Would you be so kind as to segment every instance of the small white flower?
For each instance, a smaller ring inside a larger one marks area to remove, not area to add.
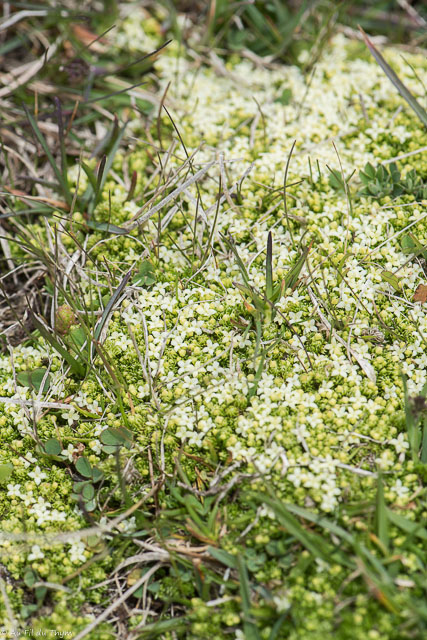
[[[42,471],[41,470],[39,466],[37,466],[34,471],[30,472],[29,473],[28,475],[33,478],[35,483],[38,485],[46,478],[47,478],[47,474]]]
[[[62,455],[68,458],[69,461],[72,462],[74,461],[73,453],[78,450],[74,447],[74,445],[73,444],[69,444],[66,449],[65,449],[61,451],[61,455]]]
[[[75,409],[71,407],[68,411],[63,412],[61,415],[62,418],[67,421],[69,426],[71,426],[75,421],[79,420],[79,414]]]
[[[278,611],[279,612],[283,612],[289,609],[291,605],[291,603],[287,597],[285,596],[274,596],[273,598],[274,604],[275,604]]]
[[[25,454],[24,463],[23,461],[25,468],[27,468],[32,464],[30,463],[35,463],[37,462],[37,458],[33,456],[32,452],[28,452]]]
[[[21,497],[21,491],[20,493],[21,485],[19,484],[8,484],[7,487],[8,491],[7,495],[10,497]]]
[[[31,549],[31,553],[28,556],[28,560],[31,561],[44,558],[44,554],[41,550],[39,546],[40,545],[33,545]]]
[[[400,433],[397,438],[394,438],[390,440],[390,444],[394,445],[397,453],[405,453],[406,450],[409,449],[409,444],[406,440],[405,438],[405,434],[401,433]]]
[[[90,448],[98,455],[101,454],[102,450],[101,444],[99,440],[91,440],[89,444]]]
[[[84,553],[85,549],[85,545],[80,540],[71,544],[70,551],[70,559],[73,564],[86,561],[86,557]]]
[[[401,480],[397,479],[394,485],[394,486],[391,487],[391,491],[393,491],[399,498],[404,497],[409,493],[409,488],[403,485]]]

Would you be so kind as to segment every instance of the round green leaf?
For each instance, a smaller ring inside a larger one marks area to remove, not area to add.
[[[91,501],[94,496],[95,492],[94,488],[91,484],[87,484],[83,489],[82,491],[82,495],[85,501],[89,501],[90,499]]]
[[[26,386],[38,392],[39,392],[45,375],[48,369],[43,368],[39,368],[32,371],[28,371],[20,372],[17,376],[17,380],[18,384],[22,386]],[[48,374],[45,381],[43,388],[42,393],[46,393],[49,388],[50,384],[50,374]]]
[[[56,456],[60,454],[62,450],[62,448],[58,440],[54,438],[52,438],[47,440],[44,444],[44,449],[46,454]]]
[[[0,483],[4,483],[8,480],[11,475],[13,471],[13,465],[10,463],[3,463],[5,464],[0,464]]]
[[[83,456],[79,458],[78,459],[75,464],[76,470],[83,476],[88,478],[92,477],[92,468],[90,464],[90,463],[86,457]]]
[[[90,500],[90,501],[85,502],[84,506],[87,511],[94,511],[96,508],[96,504],[94,500]]]
[[[103,476],[103,472],[98,469],[99,468],[93,467],[92,469],[92,473],[91,477],[93,482],[99,482]]]

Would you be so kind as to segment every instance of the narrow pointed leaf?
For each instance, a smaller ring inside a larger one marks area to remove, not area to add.
[[[49,149],[47,142],[38,126],[36,121],[26,106],[22,105],[34,134],[41,145],[54,172],[57,180],[61,188],[63,197],[64,197],[68,205],[70,205],[72,201],[72,195],[69,190],[67,182],[65,181],[61,171],[58,166],[52,154]]]
[[[400,94],[414,111],[423,124],[427,127],[427,113],[424,109],[401,81],[395,72],[390,66],[360,26],[359,27],[368,48],[375,59],[389,79],[397,89]]]
[[[386,549],[388,549],[389,542],[388,521],[387,510],[384,495],[384,487],[381,473],[379,473],[378,478],[376,505],[376,528],[378,537]]]
[[[272,262],[272,235],[269,231],[267,244],[266,267],[266,296],[268,300],[272,300],[271,299],[273,292],[273,285]]]
[[[310,249],[310,247],[305,247],[300,257],[293,266],[288,273],[285,278],[285,290],[289,288],[294,289],[298,280],[303,267]]]
[[[48,332],[41,322],[38,321],[34,314],[30,310],[29,312],[31,316],[32,321],[36,329],[38,329],[41,334],[46,340],[66,361],[69,365],[74,374],[80,376],[84,376],[85,370],[82,364],[75,359],[56,339],[53,335]]]

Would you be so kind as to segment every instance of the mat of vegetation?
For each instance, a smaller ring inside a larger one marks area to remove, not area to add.
[[[422,119],[427,73],[426,54],[385,48],[382,53],[421,108],[417,114],[400,95],[361,39],[330,33],[309,73],[303,69],[311,54],[303,47],[292,65],[252,51],[221,56],[199,47],[201,35],[196,29],[185,47],[175,39],[150,59],[150,69],[121,81],[116,68],[165,44],[165,9],[157,13],[135,8],[93,46],[110,57],[112,67],[90,67],[83,52],[96,36],[86,27],[74,28],[74,39],[57,73],[65,73],[66,100],[50,95],[50,111],[38,111],[37,94],[49,95],[44,78],[20,88],[22,101],[7,102],[16,78],[3,79],[1,241],[3,271],[1,289],[3,351],[0,357],[0,632],[4,638],[34,634],[98,640],[121,638],[289,640],[382,640],[421,639],[426,632],[427,322],[427,131]],[[117,77],[107,91],[96,82],[109,74]]]

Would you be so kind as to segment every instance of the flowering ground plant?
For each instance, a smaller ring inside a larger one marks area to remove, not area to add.
[[[40,113],[38,90],[49,105],[49,84],[24,85],[25,110],[5,90],[4,187],[1,216],[3,262],[0,379],[0,630],[5,635],[56,631],[76,638],[185,638],[397,640],[423,637],[426,628],[425,575],[427,440],[426,132],[420,113],[427,67],[423,51],[386,47],[380,67],[359,36],[343,27],[309,49],[292,45],[271,51],[249,48],[226,54],[208,49],[194,16],[158,6],[149,11],[120,2],[118,28],[93,34],[71,11],[67,30],[58,34],[69,82],[51,108]],[[239,15],[267,35],[270,23],[254,3],[254,11]],[[176,39],[166,45],[168,30],[186,34],[186,19],[193,25],[185,52]],[[219,2],[211,36],[224,36],[226,8]],[[410,97],[388,81],[388,66],[394,70]],[[148,86],[142,86],[127,61],[132,54]],[[87,56],[85,75],[76,76],[77,57]],[[10,27],[29,16],[15,13]],[[231,25],[226,42],[237,37]]]

